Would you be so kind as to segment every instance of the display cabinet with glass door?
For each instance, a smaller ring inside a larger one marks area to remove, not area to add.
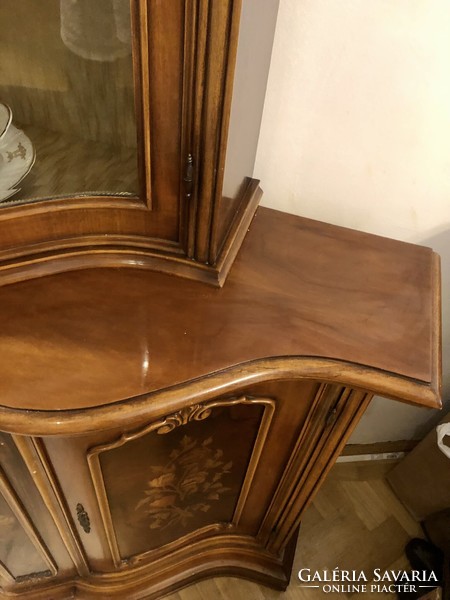
[[[168,0],[20,0],[3,0],[0,5],[0,22],[12,25],[0,28],[0,284],[57,271],[94,266],[132,265],[165,271],[222,285],[262,195],[258,183],[252,176],[278,4],[278,0]]]

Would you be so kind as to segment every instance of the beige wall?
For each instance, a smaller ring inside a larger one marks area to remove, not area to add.
[[[431,246],[442,255],[444,299],[444,395],[450,396],[450,1],[446,0],[281,0],[255,171],[265,192],[262,204],[285,211],[398,239]],[[419,437],[434,418],[434,414],[377,398],[351,438],[356,443]]]

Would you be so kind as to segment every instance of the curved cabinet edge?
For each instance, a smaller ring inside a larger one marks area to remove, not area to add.
[[[270,553],[251,539],[244,536],[234,536],[225,534],[206,540],[175,553],[169,558],[164,559],[164,570],[170,570],[174,574],[163,582],[154,581],[153,574],[158,565],[148,564],[106,575],[93,574],[86,580],[71,580],[59,585],[47,586],[24,592],[19,597],[24,600],[48,600],[49,594],[55,600],[94,598],[111,598],[135,600],[144,597],[149,600],[174,592],[181,588],[210,577],[225,576],[241,577],[280,590],[285,590],[289,582],[296,540],[296,535],[283,553],[278,556]],[[4,598],[16,598],[16,595],[5,593]]]
[[[251,384],[288,379],[310,380],[343,385],[419,406],[440,409],[441,403],[439,365],[436,365],[436,376],[432,382],[423,382],[363,365],[327,358],[297,356],[293,357],[275,357],[254,360],[184,383],[106,405],[94,406],[89,408],[55,411],[39,411],[15,409],[0,405],[0,429],[4,432],[35,436],[86,434],[110,429],[122,424],[128,427],[138,426],[142,421],[157,417],[164,413],[173,413],[192,403],[198,403],[217,396],[235,392]]]

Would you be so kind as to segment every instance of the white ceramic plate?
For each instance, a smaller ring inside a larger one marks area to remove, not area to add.
[[[5,104],[0,104],[0,201],[6,200],[14,194],[19,191],[18,185],[31,169],[35,161],[35,151],[31,141],[23,131],[17,128],[11,123],[12,115],[11,110]]]
[[[16,188],[18,189],[0,190],[0,202],[5,200],[12,196],[19,191],[20,191],[20,188]]]
[[[10,126],[12,119],[12,112],[9,106],[0,103],[0,141]]]

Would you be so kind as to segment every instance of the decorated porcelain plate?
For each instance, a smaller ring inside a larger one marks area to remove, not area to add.
[[[9,106],[0,103],[0,140],[5,134],[12,121],[12,112]]]
[[[5,200],[19,191],[18,185],[31,169],[35,160],[35,150],[28,136],[21,130],[15,127],[12,123],[12,113],[10,108],[4,104],[0,104],[0,201]]]

